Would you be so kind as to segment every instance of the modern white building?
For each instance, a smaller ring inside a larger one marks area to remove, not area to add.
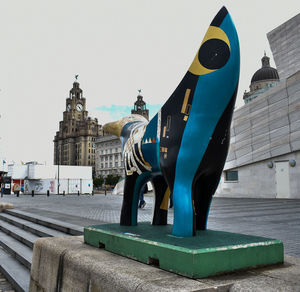
[[[279,69],[280,82],[264,90],[252,100],[234,112],[231,130],[230,148],[216,196],[237,197],[288,198],[300,199],[300,70],[300,13],[293,18],[269,33],[268,37],[276,65]],[[274,75],[265,73],[260,76],[261,79],[255,81],[265,80]]]
[[[19,165],[13,164],[8,166],[8,174],[11,178],[12,184],[12,192],[14,189],[14,184],[24,184],[24,194],[32,194],[32,190],[36,194],[46,194],[48,190],[50,194],[65,193],[65,194],[84,193],[92,193],[93,189],[92,170],[92,166],[87,166],[45,165],[29,163],[30,164]]]

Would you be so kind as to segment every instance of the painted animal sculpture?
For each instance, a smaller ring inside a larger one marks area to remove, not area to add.
[[[224,6],[214,18],[188,71],[175,91],[149,123],[142,116],[134,115],[125,118],[117,122],[106,124],[104,130],[120,137],[122,143],[126,175],[124,189],[124,196],[120,221],[121,225],[136,225],[139,194],[143,186],[147,181],[151,180],[155,191],[155,203],[153,220],[152,224],[157,225],[167,224],[168,196],[173,195],[174,213],[173,235],[185,237],[196,235],[196,230],[205,230],[211,201],[219,182],[228,151],[230,136],[230,126],[235,103],[238,86],[240,62],[239,45],[236,29],[227,10]]]

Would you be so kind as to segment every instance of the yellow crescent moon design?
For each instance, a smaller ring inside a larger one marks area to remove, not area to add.
[[[200,47],[188,71],[195,75],[202,75],[210,73],[216,71],[217,69],[212,70],[210,69],[205,68],[199,61],[198,56],[199,51],[203,43],[210,39],[219,39],[223,41],[228,45],[230,51],[230,43],[228,38],[226,34],[223,30],[218,27],[214,26],[210,26],[207,31],[206,35],[205,35]]]

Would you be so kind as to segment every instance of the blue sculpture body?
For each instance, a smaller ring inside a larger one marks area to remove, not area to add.
[[[230,126],[238,87],[240,60],[238,36],[231,18],[224,6],[214,18],[188,71],[179,85],[171,96],[149,123],[143,117],[133,115],[116,122],[104,125],[104,130],[120,137],[122,142],[126,175],[125,179],[123,204],[121,214],[120,225],[137,225],[137,210],[139,194],[143,186],[147,181],[151,180],[155,191],[155,199],[154,214],[152,224],[157,225],[167,224],[168,199],[173,196],[174,214],[173,235],[184,237],[196,235],[196,230],[205,230],[211,201],[219,182],[228,151],[230,136]]]

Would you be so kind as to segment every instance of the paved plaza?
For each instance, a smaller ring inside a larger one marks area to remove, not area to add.
[[[285,254],[293,256],[300,257],[300,200],[257,199],[214,198],[212,204],[210,213],[208,218],[208,229],[227,231],[268,237],[282,240],[284,242]],[[21,210],[82,226],[119,222],[120,213],[122,202],[122,196],[108,193],[106,196],[103,194],[95,194],[94,196],[84,195],[79,196],[75,195],[68,195],[64,196],[52,195],[48,197],[45,195],[37,195],[33,197],[21,194],[19,198],[14,195],[6,195],[0,200],[14,204],[15,208]],[[138,221],[151,221],[152,215],[152,198],[151,193],[145,197],[147,203],[144,209],[139,209],[138,216]],[[169,210],[168,222],[172,225],[173,217],[173,209]]]

